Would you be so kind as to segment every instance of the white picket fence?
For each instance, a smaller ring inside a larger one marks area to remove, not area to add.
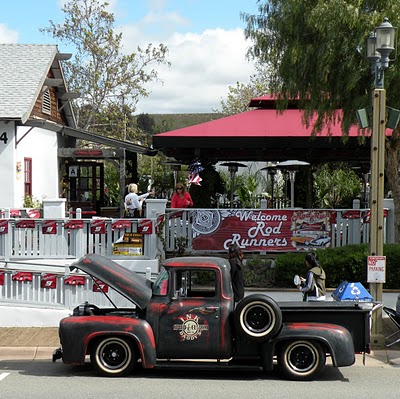
[[[93,282],[86,274],[84,285],[75,285],[65,284],[65,280],[71,276],[68,266],[86,253],[96,253],[107,257],[153,280],[159,270],[159,259],[176,252],[180,245],[188,252],[194,255],[201,255],[205,252],[192,250],[193,231],[190,213],[195,210],[182,210],[177,218],[176,210],[166,209],[164,223],[158,226],[159,221],[158,217],[148,218],[151,222],[151,234],[144,234],[143,252],[142,256],[121,256],[113,255],[113,243],[125,233],[137,233],[140,219],[129,219],[129,227],[115,228],[118,220],[104,218],[105,230],[99,234],[93,234],[93,219],[81,219],[82,228],[76,229],[67,228],[66,224],[72,219],[56,219],[56,234],[44,234],[45,219],[34,219],[30,221],[31,227],[21,227],[21,219],[0,219],[0,229],[6,225],[7,232],[0,235],[0,274],[3,278],[3,282],[0,286],[0,302],[9,303],[27,303],[46,306],[50,305],[71,308],[85,301],[94,302],[100,305],[109,306],[109,302],[102,293],[93,291]],[[331,226],[331,247],[335,247],[369,242],[369,223],[365,223],[363,218],[355,218],[341,217],[350,210],[337,210],[336,215],[336,223]],[[385,242],[393,242],[393,206],[387,202],[387,215],[385,219],[384,232]],[[58,276],[56,289],[42,288],[41,283],[44,276],[49,273],[54,273]],[[130,302],[117,293],[110,289],[109,297],[119,306],[130,306]],[[32,272],[32,280],[16,280],[14,275],[20,271]],[[157,234],[157,227],[161,229]]]

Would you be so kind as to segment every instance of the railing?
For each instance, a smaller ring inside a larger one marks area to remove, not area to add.
[[[310,250],[316,247],[335,247],[369,242],[368,209],[327,210],[302,210],[218,209],[166,209],[164,215],[160,213],[151,218],[141,219],[59,219],[50,221],[45,219],[0,219],[0,301],[71,307],[85,301],[95,301],[101,305],[109,305],[102,293],[93,291],[93,281],[83,273],[84,282],[80,284],[70,284],[66,280],[73,276],[68,267],[73,261],[88,253],[97,253],[127,266],[151,279],[158,273],[159,265],[158,259],[170,255],[194,254],[199,255],[212,252],[226,254],[226,245],[238,236],[245,240],[244,251],[261,253]],[[126,233],[140,233],[143,238],[143,253],[139,256],[122,256],[113,254],[113,244]],[[384,242],[393,242],[393,207],[389,206],[386,213],[384,228]],[[307,234],[300,235],[301,230],[293,220],[300,214],[304,223],[305,215],[313,222],[318,222],[318,230],[309,232],[309,225],[304,230]],[[250,231],[260,230],[262,235],[267,235],[268,223],[262,220],[280,220],[285,220],[271,229],[267,236],[259,240],[257,234],[252,234],[250,238],[244,236]],[[110,297],[119,306],[130,306],[124,298],[110,288]],[[55,274],[56,287],[50,288],[42,284],[49,274]],[[224,229],[220,229],[221,219],[236,218],[238,222]],[[276,242],[283,235],[287,247],[268,247],[270,240]],[[289,242],[292,236],[303,239],[302,243]],[[30,277],[18,276],[20,271],[27,272]],[[152,234],[145,234],[144,223]],[[309,233],[315,237],[305,242]],[[134,267],[132,263],[141,263],[140,267]],[[313,244],[314,239],[319,240],[318,246]],[[202,246],[195,241],[202,238]],[[165,223],[159,224],[163,218]],[[55,234],[49,234],[49,229]],[[161,229],[159,234],[157,228]]]
[[[86,301],[102,306],[112,307],[112,304],[103,293],[96,289],[96,285],[90,277],[84,274],[65,274],[57,273],[51,274],[35,272],[17,272],[13,270],[2,269],[1,273],[2,283],[0,286],[0,302],[14,303],[18,303],[19,305],[30,304],[55,307],[72,308]],[[108,296],[117,307],[133,307],[132,303],[110,287],[106,288]],[[145,274],[146,278],[151,279],[152,277],[150,270]],[[50,282],[49,277],[52,278],[52,285],[46,284]]]
[[[1,219],[0,250],[0,260],[21,259],[61,259],[78,258],[88,253],[94,253],[113,258],[113,244],[126,233],[135,233],[139,232],[139,226],[143,219],[105,219],[60,219],[56,220],[34,219]],[[151,226],[152,234],[143,234],[143,253],[135,258],[140,259],[155,259],[157,255],[156,219],[145,219]]]

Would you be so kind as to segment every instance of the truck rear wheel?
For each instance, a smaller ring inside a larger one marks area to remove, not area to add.
[[[248,339],[259,342],[264,342],[272,338],[277,334],[281,327],[282,321],[282,316],[280,308],[274,300],[266,295],[258,294],[254,294],[243,298],[237,305],[235,312],[235,321],[236,329],[246,335]]]
[[[311,380],[318,376],[324,367],[326,362],[326,355],[319,343],[314,341],[296,340],[284,343],[278,354],[278,367],[285,377],[291,380],[302,381]]]
[[[129,343],[125,338],[115,337],[107,337],[99,340],[93,347],[90,354],[91,364],[101,376],[119,377],[128,375],[133,369],[137,359],[136,358],[135,352]]]

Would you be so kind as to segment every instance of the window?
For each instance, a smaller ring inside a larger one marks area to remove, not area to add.
[[[50,91],[51,90],[47,89],[43,92],[42,99],[42,112],[46,114],[51,115],[51,100]]]
[[[24,195],[27,196],[32,196],[32,159],[30,158],[24,158]]]
[[[153,294],[158,295],[167,295],[168,293],[168,289],[169,275],[166,269],[163,269],[158,276],[152,287]]]
[[[216,293],[216,275],[215,271],[209,270],[183,270],[177,272],[177,285],[176,290],[179,291],[181,297],[215,297]]]

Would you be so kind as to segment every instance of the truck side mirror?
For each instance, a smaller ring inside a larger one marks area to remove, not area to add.
[[[178,290],[177,289],[171,299],[173,300],[177,300],[178,299],[180,295],[180,291]]]

